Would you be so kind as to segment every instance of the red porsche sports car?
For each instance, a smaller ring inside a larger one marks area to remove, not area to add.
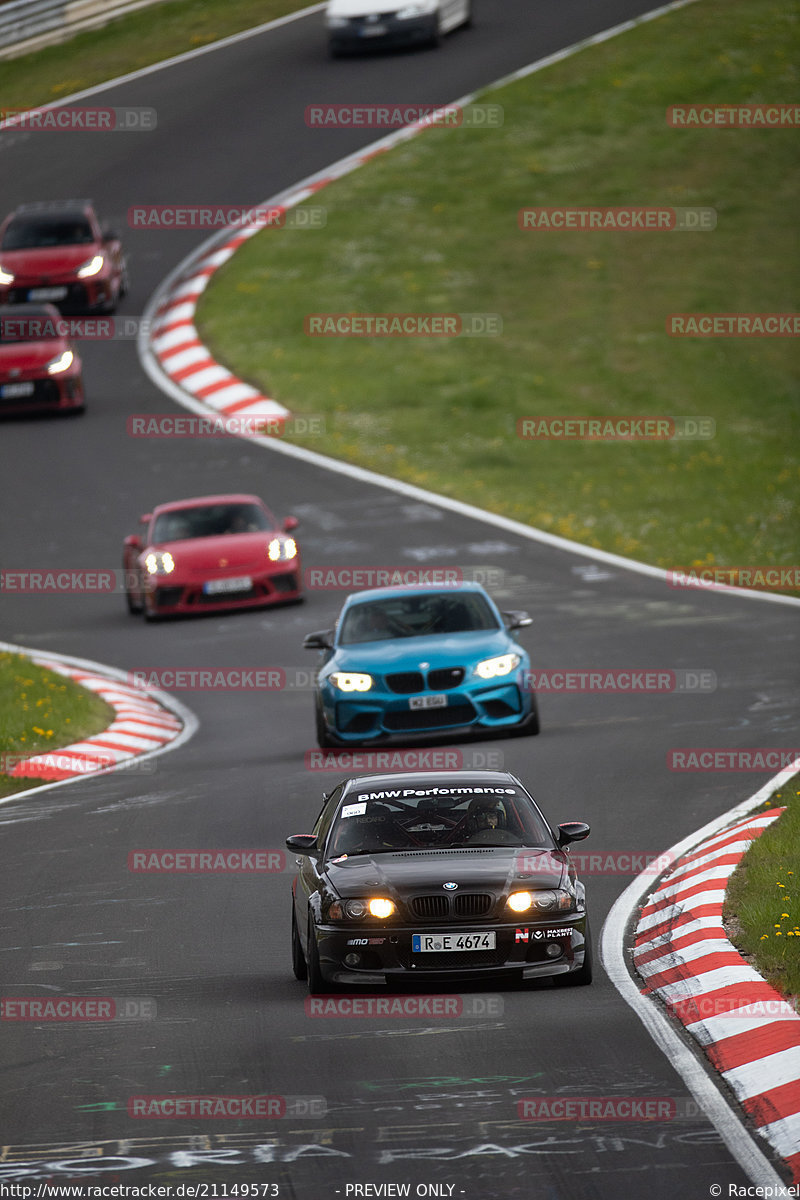
[[[61,328],[65,323],[53,305],[0,305],[0,415],[16,415],[44,411],[82,412],[84,408],[81,360]]]
[[[53,302],[65,313],[114,312],[119,299],[128,291],[127,272],[119,235],[101,227],[91,202],[83,200],[24,204],[9,215],[0,227],[0,303]]]
[[[164,616],[263,606],[302,599],[299,546],[291,534],[298,524],[296,517],[287,517],[281,525],[258,496],[244,494],[207,496],[164,504],[140,518],[144,533],[125,537],[123,555],[128,611],[143,614],[148,621]]]

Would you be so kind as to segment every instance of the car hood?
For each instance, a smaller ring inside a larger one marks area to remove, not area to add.
[[[329,0],[326,12],[326,16],[347,17],[365,16],[378,13],[385,14],[396,12],[406,6],[405,0]]]
[[[30,276],[71,273],[97,254],[101,252],[95,243],[19,250],[15,251],[0,251],[0,261],[5,268],[15,274]]]
[[[355,644],[336,648],[334,659],[337,669],[363,669],[374,673],[419,670],[421,662],[428,662],[432,669],[463,664],[508,653],[512,649],[520,651],[507,632],[499,629],[463,633],[443,634]]]
[[[568,859],[563,851],[510,846],[497,848],[478,847],[462,850],[395,851],[373,855],[360,855],[338,861],[328,859],[323,870],[332,888],[342,897],[356,897],[377,890],[396,900],[427,891],[443,892],[444,882],[456,882],[460,891],[476,891],[508,892],[512,887],[538,889],[560,887],[566,878]]]
[[[235,534],[171,541],[149,546],[143,553],[170,551],[175,561],[177,569],[199,567],[220,569],[221,560],[226,560],[224,570],[256,565],[260,568],[271,565],[265,549],[278,532],[260,531],[256,533]]]
[[[0,371],[6,372],[13,368],[24,370],[35,370],[44,367],[68,348],[68,343],[61,339],[55,338],[40,341],[0,344]]]

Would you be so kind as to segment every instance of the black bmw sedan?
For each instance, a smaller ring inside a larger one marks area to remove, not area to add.
[[[307,980],[312,996],[345,986],[397,984],[400,979],[432,982],[473,981],[488,977],[521,981],[550,976],[556,985],[580,985],[592,982],[592,958],[584,887],[577,877],[565,846],[589,835],[589,825],[571,820],[553,829],[519,780],[504,771],[454,771],[359,776],[342,782],[327,795],[312,833],[289,836],[285,845],[298,856],[299,871],[292,884],[292,955],[295,977]]]

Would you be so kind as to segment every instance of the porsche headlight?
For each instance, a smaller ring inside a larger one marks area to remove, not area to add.
[[[161,553],[151,552],[145,557],[145,567],[149,575],[166,575],[172,573],[175,568],[175,563],[173,557],[169,551]]]
[[[61,355],[47,363],[47,370],[50,375],[60,373],[68,369],[71,365],[74,359],[74,353],[70,350],[65,350]]]
[[[329,919],[340,920],[346,919],[359,920],[369,916],[382,920],[391,917],[395,912],[395,903],[386,897],[372,897],[361,899],[349,899],[345,901],[334,901],[330,906],[328,913]]]
[[[366,692],[373,686],[373,679],[371,675],[363,673],[341,672],[336,672],[330,675],[330,679],[335,687],[344,692]]]
[[[297,553],[297,544],[293,538],[273,538],[269,543],[267,547],[267,557],[273,562],[290,560],[296,557]]]
[[[510,653],[481,661],[475,668],[475,673],[484,680],[508,675],[518,666],[521,660],[519,655]]]
[[[103,255],[96,255],[83,264],[78,268],[76,273],[79,278],[84,278],[91,277],[97,274],[102,270],[104,263],[104,259]]]
[[[435,6],[429,2],[421,2],[406,5],[395,14],[398,20],[412,19],[421,16],[431,14],[434,10]]]
[[[12,273],[4,269],[0,265],[0,285],[5,285],[13,283],[15,277]]]

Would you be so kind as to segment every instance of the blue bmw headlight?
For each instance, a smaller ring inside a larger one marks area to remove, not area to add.
[[[343,692],[365,692],[370,690],[373,685],[373,679],[371,675],[363,673],[345,672],[333,672],[329,678],[333,685],[339,690]]]
[[[505,676],[511,673],[522,662],[520,657],[515,652],[491,658],[478,663],[475,668],[475,672],[481,679],[490,679]]]

